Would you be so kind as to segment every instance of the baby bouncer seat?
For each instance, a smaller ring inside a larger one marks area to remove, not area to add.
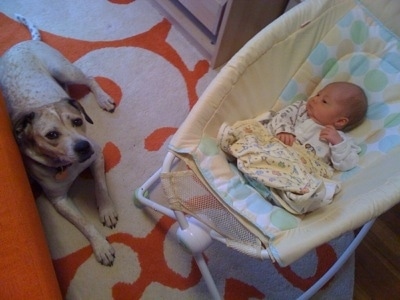
[[[178,239],[193,255],[212,295],[217,300],[220,296],[202,254],[214,239],[252,257],[271,260],[284,267],[296,261],[309,251],[345,233],[360,228],[353,241],[331,269],[311,288],[302,295],[304,299],[309,298],[329,280],[352,254],[373,223],[374,219],[400,201],[400,72],[400,2],[396,0],[307,0],[286,13],[264,29],[245,45],[223,68],[203,94],[172,139],[163,166],[135,192],[136,204],[140,207],[148,206],[177,220],[179,224]],[[348,81],[362,86],[368,97],[368,111],[365,121],[349,133],[361,148],[359,166],[349,171],[335,174],[334,178],[342,182],[342,191],[335,196],[332,204],[302,216],[295,216],[265,200],[266,189],[256,189],[249,185],[217,145],[217,135],[222,123],[232,124],[240,120],[263,118],[269,111],[275,111],[297,100],[305,100],[326,84],[335,81]],[[160,178],[169,202],[167,206],[148,196],[148,191]]]

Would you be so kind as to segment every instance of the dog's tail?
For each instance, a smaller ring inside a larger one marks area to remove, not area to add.
[[[32,39],[32,40],[36,40],[40,41],[41,40],[41,36],[39,31],[37,27],[31,22],[21,15],[17,14],[15,14],[17,21],[24,25],[29,29]]]

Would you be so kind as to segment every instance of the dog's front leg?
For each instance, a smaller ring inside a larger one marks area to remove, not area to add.
[[[104,158],[101,151],[100,147],[98,145],[94,145],[94,147],[98,147],[95,152],[98,156],[96,158],[90,166],[92,174],[94,178],[95,188],[95,194],[101,223],[105,226],[112,228],[116,226],[118,219],[118,215],[113,202],[109,194],[105,176]]]
[[[51,200],[52,203],[56,210],[63,216],[79,229],[90,242],[95,255],[97,261],[104,265],[111,266],[113,263],[115,256],[115,250],[109,243],[97,230],[91,223],[87,221],[71,200],[67,197],[59,197]]]
[[[60,53],[56,54],[54,53],[54,49],[48,50],[52,52],[51,59],[48,58],[49,55],[45,57],[45,62],[49,72],[56,80],[62,83],[69,84],[79,84],[86,85],[93,93],[99,106],[103,109],[110,112],[114,112],[116,105],[112,98],[103,90],[93,77],[85,75],[79,68],[72,64],[63,57]]]
[[[114,112],[116,105],[114,101],[112,99],[99,85],[93,77],[87,77],[86,80],[86,84],[93,93],[99,106],[103,109],[109,112]]]

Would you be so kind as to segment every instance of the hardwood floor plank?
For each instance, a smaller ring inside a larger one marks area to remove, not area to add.
[[[383,299],[387,300],[396,299],[400,299],[400,203],[378,218],[373,226],[356,251],[355,268],[354,300],[378,299]]]

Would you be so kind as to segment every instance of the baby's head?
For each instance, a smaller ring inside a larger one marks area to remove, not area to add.
[[[309,99],[307,103],[307,113],[314,121],[324,126],[331,125],[340,130],[351,129],[358,125],[364,118],[366,114],[368,105],[367,98],[363,90],[358,86],[352,83],[344,82],[335,82],[327,85],[314,96]]]

